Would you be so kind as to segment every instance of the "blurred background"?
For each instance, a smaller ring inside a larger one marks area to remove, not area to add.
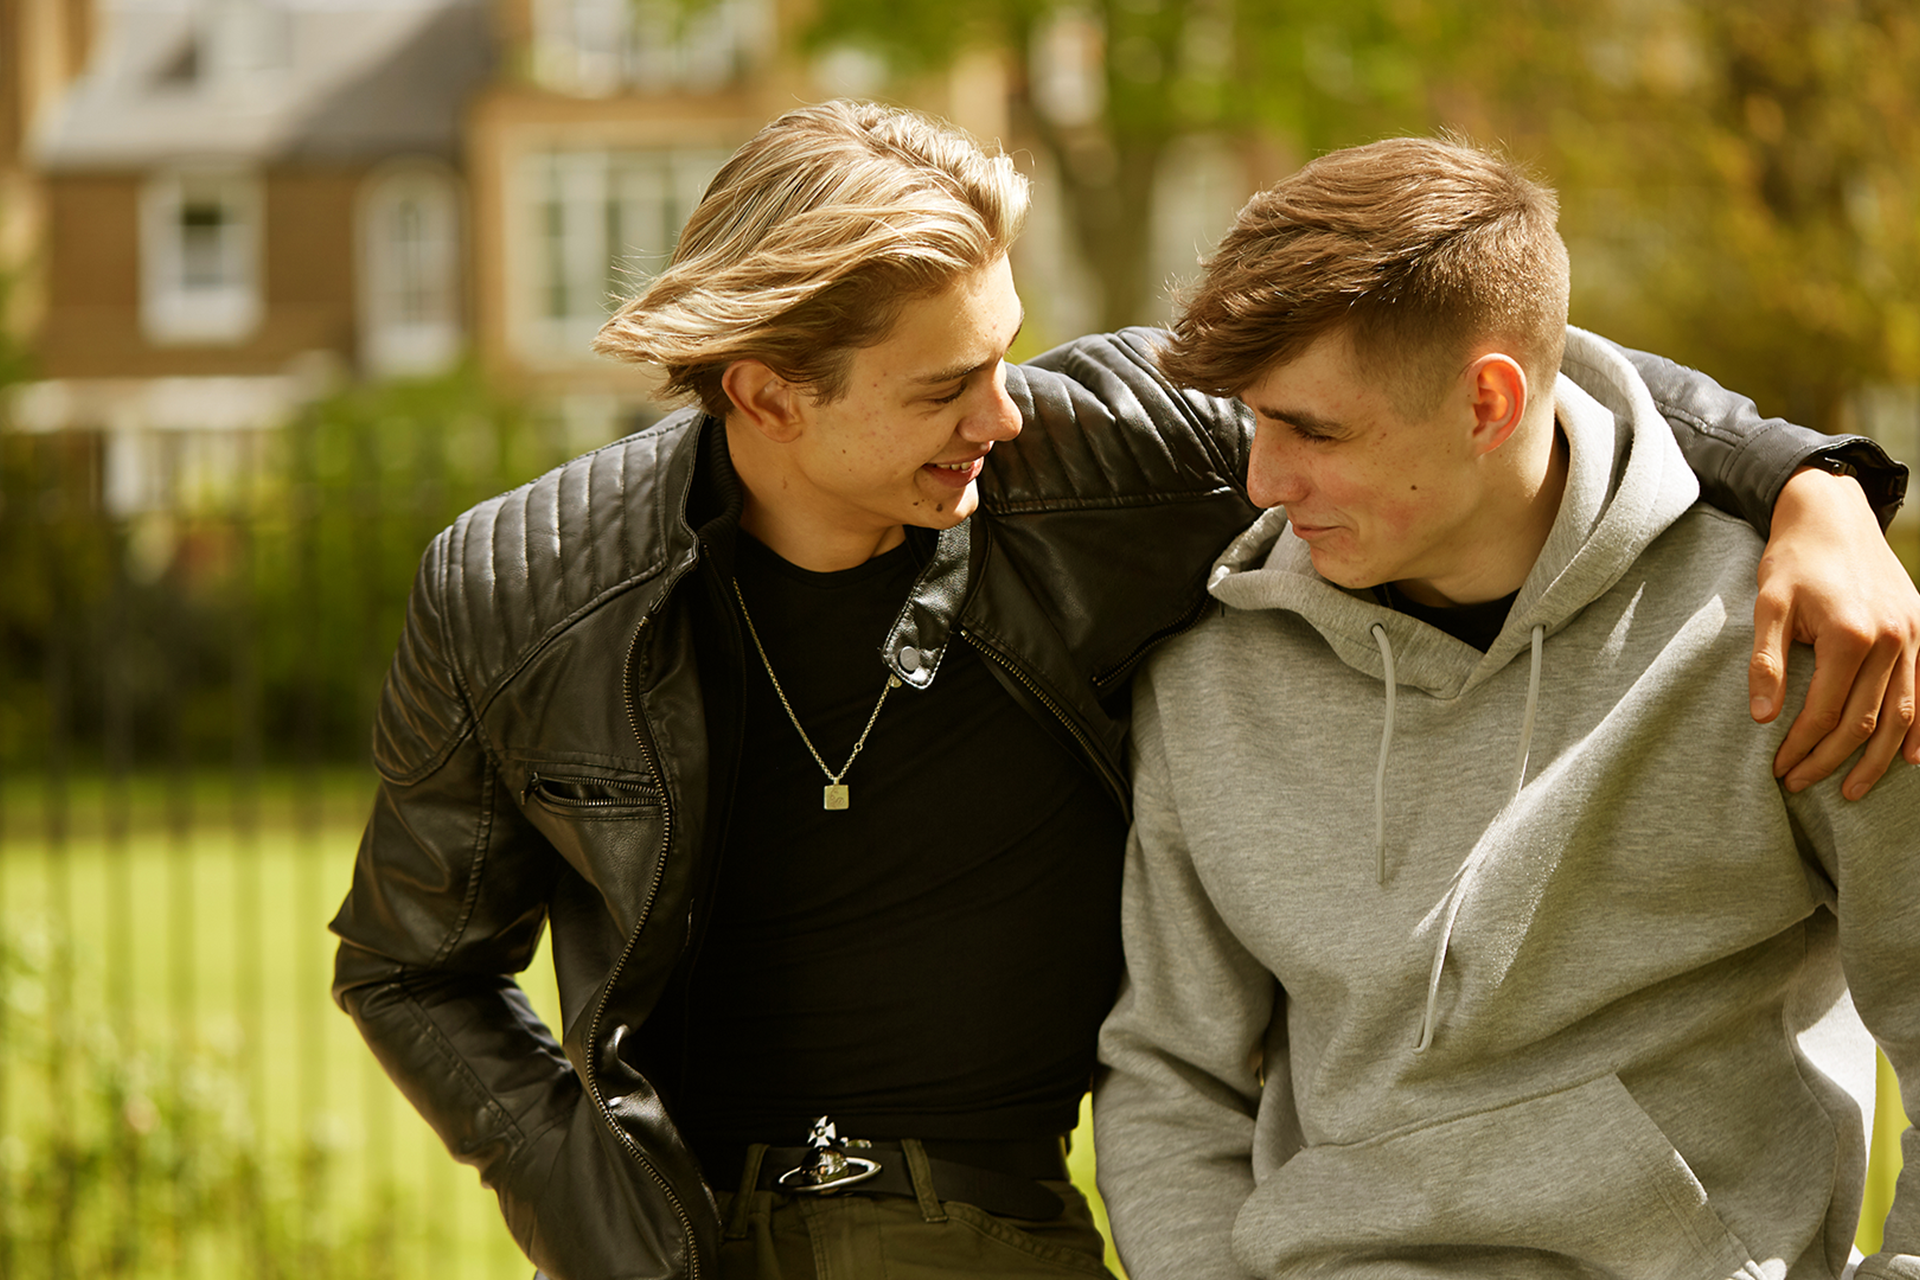
[[[594,359],[586,344],[614,302],[658,266],[719,161],[767,120],[799,102],[846,94],[932,110],[1007,148],[1037,181],[1036,215],[1015,259],[1029,318],[1021,355],[1090,330],[1154,321],[1247,194],[1327,148],[1441,126],[1505,145],[1561,190],[1577,323],[1702,368],[1774,413],[1826,430],[1865,431],[1908,461],[1920,455],[1920,14],[1912,0],[1341,0],[973,0],[0,0],[0,1276],[526,1276],[488,1196],[415,1119],[326,997],[332,947],[324,926],[343,892],[371,789],[369,720],[419,550],[461,508],[658,416],[641,372]],[[1886,1106],[1861,1245],[1876,1247],[1901,1119]],[[1906,514],[1891,535],[1912,570],[1920,521]],[[551,976],[537,963],[527,985],[551,1011]]]

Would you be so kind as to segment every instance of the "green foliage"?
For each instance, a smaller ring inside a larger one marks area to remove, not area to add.
[[[77,960],[63,940],[44,933],[0,938],[0,1040],[6,1044],[0,1136],[0,1274],[66,1277],[155,1277],[187,1273],[242,1274],[272,1280],[328,1276],[393,1276],[399,1273],[380,1242],[392,1240],[413,1206],[399,1188],[372,1200],[369,1220],[349,1223],[330,1220],[307,1190],[323,1184],[332,1155],[323,1143],[309,1138],[290,1153],[269,1157],[251,1127],[246,1084],[231,1060],[172,1041],[130,1047],[104,1018],[72,1009],[65,994]]]
[[[180,762],[351,761],[364,759],[373,704],[396,639],[418,557],[433,535],[470,504],[530,478],[562,458],[556,429],[490,392],[470,369],[436,380],[356,386],[308,407],[289,427],[267,434],[227,481],[163,510],[117,515],[102,509],[103,438],[95,433],[0,434],[0,765],[125,764],[162,757]]]
[[[1636,29],[1619,24],[1604,56],[1572,31],[1568,43],[1590,51],[1558,78],[1557,113],[1546,135],[1565,206],[1564,227],[1576,251],[1576,320],[1698,365],[1756,398],[1765,410],[1831,430],[1845,395],[1862,384],[1920,380],[1920,88],[1920,11],[1880,0],[1757,0],[1741,5],[1688,4]],[[1590,34],[1604,13],[1583,17]]]
[[[1307,0],[987,0],[959,11],[931,0],[822,0],[806,38],[814,47],[853,42],[884,53],[905,72],[943,68],[966,49],[1001,48],[1016,77],[1016,127],[1051,156],[1089,274],[1106,286],[1103,325],[1138,321],[1149,293],[1146,201],[1170,148],[1184,135],[1205,131],[1239,141],[1256,185],[1281,177],[1290,161],[1383,136],[1452,128],[1536,162],[1562,193],[1563,225],[1575,254],[1575,321],[1696,365],[1755,397],[1766,411],[1831,428],[1844,395],[1865,383],[1920,381],[1920,11],[1907,0],[1669,0],[1490,0],[1470,7],[1436,0],[1353,0],[1335,7]],[[1050,118],[1037,94],[1048,23],[1071,13],[1098,35],[1099,117],[1068,126]]]
[[[16,303],[19,287],[20,268],[0,262],[0,396],[12,384],[23,381],[31,375],[32,367],[31,355],[17,322]],[[5,426],[4,408],[0,406],[0,426]]]

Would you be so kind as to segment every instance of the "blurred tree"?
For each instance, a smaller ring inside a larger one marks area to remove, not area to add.
[[[1434,116],[1425,59],[1466,39],[1470,27],[1453,6],[1418,0],[1360,0],[1334,9],[1311,0],[986,0],[959,10],[927,0],[822,0],[805,39],[814,49],[852,43],[882,54],[896,70],[910,73],[944,66],[971,48],[1003,49],[1013,70],[1016,127],[1047,153],[1082,257],[1101,292],[1099,323],[1108,329],[1142,321],[1160,284],[1149,275],[1153,196],[1171,150],[1195,134],[1224,135],[1255,146],[1279,139],[1286,150],[1310,154],[1393,132],[1424,128]]]
[[[1749,0],[1742,4],[1609,2],[1567,9],[1562,53],[1543,139],[1563,195],[1563,228],[1576,253],[1576,320],[1700,366],[1758,399],[1765,410],[1828,429],[1839,427],[1844,398],[1863,384],[1920,382],[1920,9],[1907,0]],[[1523,76],[1507,78],[1492,95],[1510,120]]]
[[[0,263],[0,427],[5,425],[4,388],[15,382],[24,380],[31,375],[30,354],[23,333],[24,326],[19,316],[18,296],[21,291],[21,270],[16,266]]]
[[[117,749],[135,766],[170,758],[191,764],[231,760],[237,734],[256,737],[268,762],[362,762],[371,718],[423,547],[461,510],[555,465],[568,451],[562,425],[490,390],[474,369],[461,368],[438,378],[351,386],[308,406],[273,438],[262,469],[220,496],[130,513],[109,510],[101,489],[106,441],[102,432],[0,433],[0,770],[45,768],[54,749],[78,768],[97,767]]]
[[[1920,8],[1903,0],[1485,0],[1476,6],[1397,0],[988,0],[960,9],[926,0],[821,0],[806,41],[816,49],[849,42],[881,53],[901,73],[942,67],[971,48],[1003,48],[1015,73],[1016,124],[1049,155],[1090,277],[1102,286],[1101,324],[1135,323],[1148,312],[1151,195],[1172,149],[1193,133],[1225,134],[1249,147],[1260,183],[1282,176],[1285,160],[1387,135],[1451,127],[1535,161],[1562,191],[1565,229],[1576,254],[1575,320],[1698,365],[1756,397],[1768,411],[1831,427],[1847,391],[1869,381],[1920,381],[1920,89]]]

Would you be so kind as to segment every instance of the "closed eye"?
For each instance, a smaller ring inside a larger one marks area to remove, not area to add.
[[[1346,434],[1338,425],[1319,418],[1290,415],[1283,416],[1261,411],[1259,417],[1266,423],[1271,423],[1274,428],[1303,443],[1314,445],[1322,445],[1334,443],[1346,438]]]
[[[941,397],[931,397],[931,403],[938,405],[945,405],[953,403],[963,396],[968,388],[968,381],[963,380],[951,394]]]
[[[1255,406],[1255,413],[1263,421],[1274,423],[1297,439],[1310,444],[1327,444],[1339,442],[1350,437],[1351,431],[1346,423],[1312,412],[1267,406]]]

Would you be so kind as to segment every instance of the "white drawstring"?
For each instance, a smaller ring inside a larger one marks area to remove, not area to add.
[[[1468,883],[1482,862],[1483,845],[1460,866],[1449,886],[1439,938],[1429,976],[1426,1003],[1415,1053],[1423,1052],[1431,1045],[1437,1023],[1437,1007],[1439,984],[1457,915],[1465,898]],[[1537,709],[1543,655],[1544,625],[1536,624],[1531,631],[1531,656],[1529,680],[1512,792],[1502,811],[1517,799],[1523,786]]]
[[[1396,681],[1394,659],[1387,631],[1381,623],[1375,622],[1370,629],[1383,658],[1386,697],[1385,716],[1376,771],[1374,794],[1376,826],[1376,871],[1378,884],[1384,887],[1386,880],[1385,826],[1385,779],[1395,720]]]
[[[1543,652],[1544,626],[1538,623],[1531,629],[1531,662],[1528,691],[1524,712],[1521,735],[1516,761],[1513,794],[1517,796],[1524,782],[1525,773],[1533,732],[1538,701]]]
[[[1471,856],[1456,872],[1448,890],[1439,941],[1430,970],[1426,1002],[1415,1052],[1424,1052],[1432,1042],[1437,1020],[1437,999],[1440,980],[1454,923],[1464,897],[1462,890],[1473,862]]]

